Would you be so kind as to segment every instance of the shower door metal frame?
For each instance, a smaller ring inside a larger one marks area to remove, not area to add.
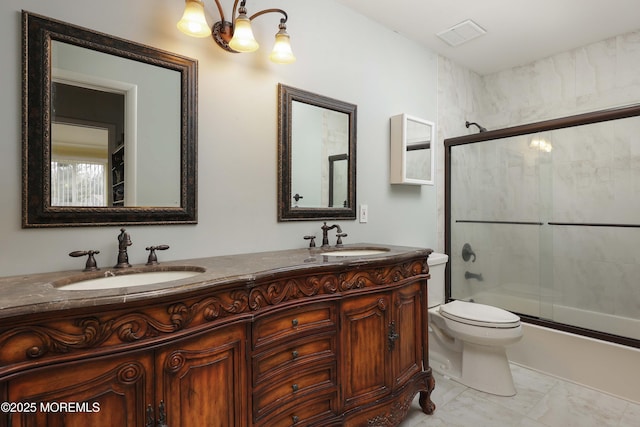
[[[518,136],[615,120],[640,116],[640,103],[634,105],[597,111],[522,125],[483,132],[459,137],[444,139],[445,183],[445,252],[451,258],[452,253],[451,242],[451,147]],[[550,320],[524,314],[517,313],[523,321],[542,326],[628,346],[640,348],[640,340],[560,323]],[[548,222],[549,225],[606,227],[627,227],[640,228],[640,224],[584,223],[570,223]],[[446,302],[451,301],[451,261],[446,265],[445,278],[445,290]]]

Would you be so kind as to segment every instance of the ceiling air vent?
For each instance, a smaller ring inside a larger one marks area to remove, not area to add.
[[[471,20],[466,20],[446,30],[437,33],[437,36],[453,47],[457,46],[476,38],[486,33],[484,29]]]

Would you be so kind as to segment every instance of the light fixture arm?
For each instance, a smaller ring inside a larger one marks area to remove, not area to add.
[[[269,8],[271,9],[266,9],[258,12],[249,17],[250,21],[257,17],[264,14],[269,13],[275,12],[276,13],[280,13],[284,15],[284,19],[281,19],[281,23],[285,23],[288,19],[288,15],[284,10],[276,8]],[[246,0],[238,0],[234,0],[232,22],[235,26],[235,21],[238,8],[238,2],[241,1],[240,7],[246,7]],[[219,10],[222,21],[224,18],[221,6],[219,0],[215,0]]]
[[[218,9],[218,12],[220,17],[220,21],[224,22],[225,20],[224,12],[219,0],[215,0],[216,5]],[[234,3],[234,11],[236,5]],[[237,4],[237,1],[236,2]]]
[[[233,30],[236,24],[236,20],[239,9],[246,7],[246,0],[234,0],[231,22],[225,20],[224,12],[221,4],[219,0],[215,0],[216,5],[220,16],[220,21],[216,22],[213,27],[212,36],[218,45],[229,52],[238,53],[228,46],[233,34]],[[280,19],[280,25],[284,24],[288,19],[288,15],[284,10],[275,8],[270,8],[258,12],[249,17],[250,21],[259,16],[264,14],[273,12],[277,13],[281,13],[284,17]]]
[[[295,61],[289,41],[289,36],[286,31],[286,24],[289,15],[283,10],[278,8],[270,8],[258,11],[249,17],[247,13],[246,0],[234,0],[230,20],[225,19],[225,15],[221,0],[214,0],[220,19],[214,23],[212,28],[208,28],[205,9],[203,0],[185,0],[185,9],[182,17],[177,25],[178,29],[189,36],[198,37],[205,37],[212,36],[215,42],[226,51],[233,53],[248,53],[256,51],[260,46],[255,39],[251,26],[251,21],[262,15],[270,13],[278,13],[282,15],[275,38],[273,49],[269,57],[273,62],[281,64],[288,64]]]
[[[287,14],[284,10],[276,8],[269,8],[271,9],[266,9],[258,12],[249,17],[250,21],[257,17],[264,14],[269,13],[280,13],[285,17],[280,19],[280,24],[284,24],[286,23],[288,19],[288,15]]]

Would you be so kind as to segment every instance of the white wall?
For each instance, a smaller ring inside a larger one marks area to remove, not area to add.
[[[82,268],[82,261],[66,256],[72,250],[95,249],[102,251],[96,258],[101,267],[116,264],[118,227],[94,227],[21,230],[21,9],[188,56],[199,60],[199,104],[198,225],[127,227],[135,244],[128,251],[132,264],[146,261],[145,245],[168,243],[172,248],[160,255],[163,260],[300,247],[307,245],[301,236],[320,232],[320,221],[278,223],[276,214],[277,174],[277,83],[282,83],[358,105],[357,202],[369,205],[369,222],[340,221],[348,243],[367,242],[436,247],[436,187],[393,186],[389,185],[389,117],[403,112],[436,122],[437,110],[437,55],[330,0],[278,0],[277,5],[289,13],[288,29],[297,62],[287,66],[272,64],[266,59],[280,18],[272,13],[258,18],[253,28],[263,48],[254,54],[229,55],[208,39],[193,39],[182,34],[174,27],[182,14],[183,2],[176,0],[101,1],[35,0],[5,0],[0,3],[0,83],[3,95],[0,99],[0,197],[0,276]],[[209,13],[216,14],[214,2],[205,0]],[[222,1],[230,10],[232,1]]]

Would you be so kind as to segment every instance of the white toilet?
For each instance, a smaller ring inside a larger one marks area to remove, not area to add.
[[[523,333],[519,317],[512,313],[496,307],[457,300],[445,304],[445,269],[448,258],[446,254],[433,253],[427,258],[431,277],[428,282],[429,354],[430,365],[433,370],[471,388],[496,395],[507,396],[515,395],[516,391],[506,353],[505,346],[518,342],[522,337]]]

